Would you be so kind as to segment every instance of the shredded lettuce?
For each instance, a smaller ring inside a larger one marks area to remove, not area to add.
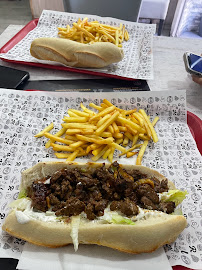
[[[172,215],[183,215],[182,209],[180,208],[176,208],[173,213],[170,214]]]
[[[185,196],[189,193],[187,191],[175,190],[170,190],[167,192],[163,192],[161,196],[161,201],[166,202],[171,201],[175,202],[176,207],[177,206],[187,197]]]
[[[80,215],[76,215],[78,216],[72,216],[71,221],[71,231],[70,235],[72,239],[74,247],[74,250],[77,251],[78,249],[79,242],[78,241],[78,236],[80,221]]]
[[[100,219],[106,221],[108,223],[116,224],[135,225],[135,224],[131,219],[123,217],[123,216],[118,214],[117,212],[113,211],[106,211],[105,209],[105,214],[98,219]]]
[[[19,192],[18,199],[25,198],[27,197],[27,194],[25,189],[23,189]]]
[[[111,222],[115,224],[122,224],[135,225],[135,223],[131,220],[129,218],[125,218],[118,214],[112,214],[112,217]]]
[[[9,204],[9,207],[13,209],[23,210],[28,209],[31,207],[31,200],[30,200],[26,198],[23,198],[15,200]]]

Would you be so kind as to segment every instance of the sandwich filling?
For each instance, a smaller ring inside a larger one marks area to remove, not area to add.
[[[104,216],[107,211],[119,212],[122,216],[129,218],[140,215],[141,213],[140,209],[147,210],[154,210],[169,214],[174,212],[176,205],[176,200],[172,200],[172,196],[167,196],[168,192],[168,179],[160,181],[155,177],[148,179],[146,175],[136,170],[127,171],[120,166],[116,161],[108,167],[107,169],[104,163],[103,166],[92,171],[84,169],[63,169],[48,177],[36,180],[26,191],[27,197],[31,199],[31,206],[35,211],[47,213],[47,211],[54,212],[57,217],[67,217],[76,216],[82,213],[88,220],[94,220],[99,219]]]

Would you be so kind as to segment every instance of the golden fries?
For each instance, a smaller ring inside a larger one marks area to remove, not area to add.
[[[69,109],[68,112],[69,116],[64,116],[61,123],[62,129],[54,135],[48,132],[53,128],[53,123],[34,136],[39,137],[43,136],[49,139],[45,146],[47,148],[51,146],[55,152],[56,158],[65,158],[69,161],[73,161],[75,158],[92,154],[92,161],[97,161],[99,158],[108,159],[109,162],[113,162],[113,156],[116,148],[120,152],[119,157],[124,155],[129,158],[137,154],[136,164],[141,166],[142,159],[147,146],[150,140],[157,143],[158,139],[154,126],[160,118],[156,117],[151,122],[150,118],[143,109],[138,110],[125,110],[118,108],[104,98],[103,102],[99,106],[93,103],[90,103],[91,110],[86,107],[81,103],[80,106],[82,110]]]
[[[141,165],[141,162],[145,151],[148,144],[148,143],[147,139],[146,142],[145,140],[140,150],[136,161],[136,165]]]
[[[109,26],[111,25],[102,24],[97,21],[88,21],[87,17],[83,19],[83,21],[79,18],[77,22],[74,22],[72,27],[69,26],[71,25],[67,25],[66,28],[62,27],[58,27],[58,35],[59,37],[68,39],[82,43],[105,42],[110,42],[114,44],[119,47],[122,47],[122,43],[124,40],[127,41],[129,40],[129,34],[124,25],[120,24],[120,26],[119,27]]]
[[[40,137],[44,136],[45,133],[48,132],[53,129],[54,125],[52,122],[50,125],[49,125],[40,132],[34,136],[36,137]]]

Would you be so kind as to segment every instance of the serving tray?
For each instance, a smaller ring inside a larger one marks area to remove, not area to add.
[[[121,79],[128,80],[132,80],[132,81],[136,80],[136,79],[110,74],[97,71],[88,70],[76,68],[71,67],[47,64],[35,62],[20,61],[16,60],[6,59],[0,56],[0,59],[7,62],[32,66],[40,67],[44,68],[61,70],[66,71],[79,73],[104,77]],[[14,36],[0,49],[0,54],[4,54],[8,52],[10,50],[17,44],[31,31],[37,26],[39,20],[38,18],[31,21],[26,25]]]

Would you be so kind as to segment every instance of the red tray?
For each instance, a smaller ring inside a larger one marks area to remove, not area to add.
[[[30,62],[12,60],[4,59],[0,57],[1,60],[8,62],[33,66],[46,68],[51,69],[63,70],[66,71],[80,73],[98,76],[127,80],[135,80],[135,79],[119,76],[111,74],[101,73],[103,72],[92,71],[86,70],[70,67],[62,66],[58,66],[46,64]],[[32,30],[37,26],[38,22],[39,19],[35,19],[31,21],[23,28],[12,38],[0,49],[0,53],[6,53],[11,49],[19,42]]]
[[[202,156],[202,120],[194,114],[188,111],[187,114],[187,122],[193,137],[195,140],[199,151]]]

